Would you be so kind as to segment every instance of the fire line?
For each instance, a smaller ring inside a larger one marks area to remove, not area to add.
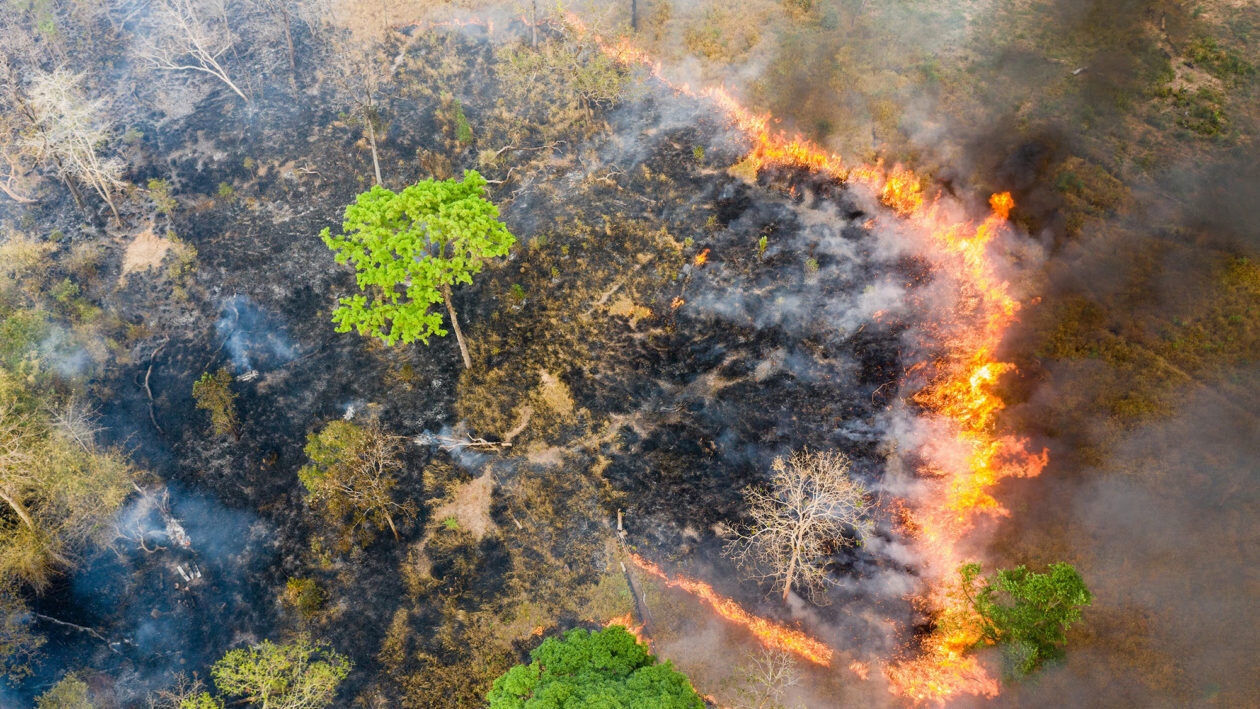
[[[1038,475],[1047,463],[1047,454],[1029,452],[1024,441],[994,434],[994,419],[1005,403],[991,390],[995,381],[1014,366],[994,359],[994,353],[1021,306],[996,273],[987,245],[1006,227],[1014,202],[1009,193],[994,194],[990,201],[991,215],[978,226],[954,220],[936,200],[925,200],[921,178],[901,165],[888,169],[881,162],[846,169],[840,156],[824,150],[804,139],[772,128],[774,121],[770,114],[756,114],[744,108],[721,86],[698,90],[666,79],[660,63],[624,38],[612,44],[590,32],[576,15],[567,13],[567,21],[577,33],[591,37],[606,55],[622,63],[646,66],[657,79],[680,94],[713,100],[753,145],[744,161],[759,171],[770,166],[802,169],[869,187],[893,211],[932,236],[944,267],[959,283],[960,299],[950,324],[944,355],[934,363],[937,374],[910,400],[948,422],[949,439],[938,443],[966,453],[964,466],[929,460],[924,477],[937,478],[932,496],[911,503],[907,528],[914,530],[928,564],[928,575],[937,580],[924,599],[929,610],[941,618],[964,612],[948,595],[942,583],[964,559],[960,548],[978,515],[1004,516],[1009,514],[989,492],[1004,477]],[[937,630],[924,639],[919,657],[885,666],[892,693],[915,702],[940,701],[961,694],[995,697],[1000,687],[971,656],[964,654],[976,639]],[[689,581],[672,582],[706,599],[724,616],[722,602],[706,584]],[[646,570],[669,581],[662,571],[636,557],[631,557]],[[742,620],[757,620],[735,605]]]
[[[635,565],[644,571],[660,579],[668,586],[681,589],[708,603],[718,614],[753,633],[762,644],[768,647],[792,652],[816,664],[824,666],[829,665],[834,653],[829,647],[799,631],[753,615],[733,600],[720,596],[707,583],[683,578],[670,578],[662,569],[632,552],[629,556]]]

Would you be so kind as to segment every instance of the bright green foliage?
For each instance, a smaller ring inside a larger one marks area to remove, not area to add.
[[[339,263],[351,263],[357,268],[357,284],[367,294],[344,298],[333,316],[338,332],[358,331],[361,335],[378,337],[390,345],[418,340],[426,344],[431,335],[446,336],[441,313],[430,310],[432,305],[443,301],[452,284],[469,283],[487,259],[506,255],[516,239],[499,220],[499,209],[483,196],[486,181],[477,171],[466,171],[463,180],[425,180],[395,193],[378,185],[361,195],[345,211],[342,234],[334,237],[326,227],[320,235]]]
[[[94,705],[88,698],[88,685],[74,673],[69,673],[55,685],[36,699],[36,709],[93,709]]]
[[[584,629],[570,630],[563,639],[549,638],[531,653],[532,663],[514,667],[496,680],[488,696],[490,709],[636,709],[643,706],[658,709],[701,709],[705,704],[684,675],[674,670],[671,663],[661,664],[621,626],[614,626],[592,634]]]
[[[198,381],[194,383],[193,392],[197,408],[210,412],[213,431],[217,435],[232,434],[239,439],[239,423],[234,403],[236,395],[230,388],[233,378],[228,368],[221,368],[213,375],[205,372]]]
[[[239,696],[262,709],[311,709],[328,706],[335,696],[337,687],[348,674],[351,666],[349,660],[323,645],[314,643],[306,636],[299,636],[295,641],[279,645],[266,640],[249,648],[230,651],[212,667],[211,674],[219,691],[229,696]],[[198,709],[214,704],[192,705]]]
[[[1092,595],[1074,567],[1065,563],[1050,564],[1048,573],[1034,573],[1022,565],[1010,570],[1000,570],[983,578],[981,564],[964,564],[959,568],[960,584],[957,594],[975,611],[973,630],[980,636],[979,644],[1000,644],[1004,646],[1010,671],[1015,677],[1031,673],[1043,660],[1061,657],[1067,629],[1081,618],[1081,608],[1091,605]]]

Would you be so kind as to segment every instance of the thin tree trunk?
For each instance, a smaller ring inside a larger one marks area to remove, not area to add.
[[[81,210],[85,209],[84,204],[77,190],[69,176],[64,169],[60,160],[54,156],[54,163],[60,176],[70,191],[77,207]]]
[[[471,361],[457,318],[456,312],[454,308],[449,286],[445,284],[442,288],[442,293],[449,312],[452,324],[463,359],[466,368],[471,369]]]
[[[786,603],[789,599],[790,594],[797,561],[798,554],[794,552],[789,562],[789,565],[785,577],[785,586],[782,597],[783,601]]]
[[[375,179],[377,186],[383,183],[379,164],[376,139],[374,127],[374,111],[365,111],[365,122],[367,126],[370,146],[374,168]]]
[[[287,42],[288,54],[291,71],[290,82],[295,93],[298,89],[296,79],[296,70],[295,51],[291,31],[291,25],[289,13],[282,0],[279,6],[283,18],[286,42]]]
[[[388,525],[389,526],[394,537],[395,541],[399,541],[400,538],[393,521],[391,515],[387,512],[383,512]]]
[[[18,502],[6,491],[0,489],[0,500],[3,500],[19,517],[27,527],[33,531],[38,531],[29,515],[26,511],[23,505]]]
[[[117,210],[113,200],[106,192],[103,196],[111,210],[118,226],[122,227],[122,221],[118,211]]]
[[[637,15],[637,0],[631,0],[631,6],[632,16],[631,20],[632,30],[637,32],[638,28]]]
[[[531,7],[531,48],[537,45],[537,4],[536,0],[532,0]]]

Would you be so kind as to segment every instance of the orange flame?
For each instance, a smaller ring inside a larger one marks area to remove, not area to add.
[[[707,262],[710,249],[705,249],[696,255],[694,259],[694,263],[697,267],[702,266]]]
[[[642,570],[662,580],[668,586],[681,589],[708,603],[719,615],[745,628],[755,635],[762,644],[768,647],[792,652],[816,664],[824,666],[829,665],[834,653],[829,647],[801,632],[752,615],[737,603],[716,593],[711,586],[705,583],[684,578],[671,579],[663,570],[635,554],[630,554],[630,559]]]
[[[612,44],[589,32],[575,14],[566,17],[571,28],[592,38],[608,56],[620,62],[648,67],[652,75],[680,94],[706,98],[716,103],[753,146],[745,160],[759,171],[769,167],[804,169],[871,189],[883,203],[928,234],[939,249],[939,267],[956,278],[961,295],[944,355],[935,365],[936,377],[911,399],[948,423],[948,440],[934,442],[933,449],[963,451],[961,463],[927,451],[931,464],[926,472],[938,479],[935,494],[905,509],[905,528],[916,530],[935,577],[944,578],[964,559],[960,549],[978,514],[1008,515],[989,491],[1004,477],[1038,475],[1047,463],[1047,453],[1030,454],[1024,441],[994,433],[995,416],[1005,404],[991,389],[1001,375],[1014,370],[1013,365],[995,360],[994,354],[1021,305],[995,271],[988,244],[1006,227],[1014,202],[1009,193],[994,194],[990,200],[991,215],[977,227],[951,218],[936,200],[926,201],[920,176],[899,165],[888,170],[881,162],[846,169],[840,157],[800,137],[773,128],[771,115],[749,112],[721,86],[696,90],[665,78],[661,64],[624,38]],[[938,631],[924,640],[921,657],[885,668],[893,693],[918,701],[943,699],[963,693],[994,697],[998,692],[998,685],[966,651],[974,639],[944,635]],[[707,585],[686,580],[673,582],[706,599],[722,614],[746,625],[755,620],[736,605],[728,616],[721,604],[734,604],[715,595]],[[939,615],[963,612],[938,584],[928,595],[927,603]],[[645,569],[665,579],[661,571],[633,557]]]

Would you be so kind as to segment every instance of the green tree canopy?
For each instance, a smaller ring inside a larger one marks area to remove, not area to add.
[[[338,332],[357,331],[360,335],[377,337],[390,345],[418,340],[427,345],[430,335],[446,336],[441,314],[430,309],[433,304],[445,302],[467,367],[471,365],[451,300],[450,286],[470,282],[488,259],[506,255],[516,239],[499,220],[499,209],[484,197],[485,179],[475,171],[466,171],[463,180],[425,180],[396,193],[378,185],[360,195],[345,211],[341,235],[333,236],[327,227],[320,233],[325,244],[334,251],[338,264],[352,263],[357,271],[357,285],[365,293],[342,299],[333,316]]]
[[[313,643],[307,636],[301,636],[290,642],[278,645],[266,640],[249,648],[230,651],[212,667],[211,674],[218,690],[223,694],[242,697],[246,701],[263,709],[314,709],[327,706],[333,701],[338,685],[348,675],[351,665],[348,659],[321,644]],[[181,709],[214,707],[222,703],[205,693],[185,699]]]
[[[979,638],[978,644],[1003,644],[1010,672],[1016,676],[1031,673],[1043,660],[1061,657],[1068,628],[1082,617],[1081,609],[1092,604],[1092,595],[1074,567],[1066,563],[1051,564],[1047,573],[1032,572],[1022,565],[1012,569],[1002,569],[984,578],[981,564],[963,564],[959,569],[960,581],[957,594],[975,613],[968,621]]]
[[[671,663],[657,664],[657,659],[628,632],[620,626],[613,626],[593,634],[584,629],[572,629],[561,638],[548,638],[531,653],[531,663],[514,667],[496,680],[488,696],[490,709],[636,709],[644,706],[659,709],[701,709],[705,704],[685,676],[674,669]]]

